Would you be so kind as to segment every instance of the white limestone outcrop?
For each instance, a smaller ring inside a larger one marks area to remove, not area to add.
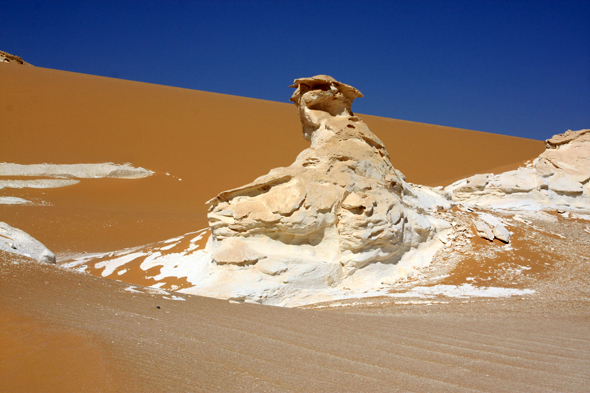
[[[517,170],[505,172],[497,175],[491,174],[480,174],[458,181],[444,189],[452,195],[452,201],[488,207],[520,207],[527,206],[538,207],[576,209],[590,209],[590,128],[578,131],[568,131],[563,134],[557,135],[546,141],[547,149],[530,164]]]
[[[56,257],[48,248],[25,232],[19,229],[12,227],[4,222],[0,222],[0,250],[21,255],[32,258],[40,262],[56,264]]]
[[[296,90],[291,99],[296,104],[303,128],[303,137],[311,143],[311,147],[301,152],[291,166],[273,170],[249,184],[221,193],[210,201],[209,223],[213,233],[206,248],[213,261],[207,268],[207,276],[190,292],[213,296],[275,304],[306,294],[327,295],[326,289],[339,287],[368,289],[413,274],[414,264],[425,265],[441,243],[431,241],[435,234],[451,227],[447,222],[436,219],[429,213],[452,205],[444,191],[422,186],[414,187],[406,182],[403,174],[393,167],[383,143],[351,109],[353,99],[363,96],[357,89],[324,75],[294,80]],[[419,248],[424,251],[413,259],[409,251]]]

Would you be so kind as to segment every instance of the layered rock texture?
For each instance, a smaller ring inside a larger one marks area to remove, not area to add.
[[[451,205],[437,191],[426,187],[412,188],[392,165],[383,143],[351,109],[352,101],[363,95],[355,88],[324,75],[294,80],[295,92],[291,98],[297,107],[303,128],[303,137],[311,143],[311,147],[301,152],[291,166],[273,170],[249,184],[223,192],[208,202],[211,206],[208,216],[212,234],[207,248],[217,266],[227,266],[228,270],[252,270],[258,281],[271,279],[276,285],[269,283],[270,292],[291,283],[300,289],[324,288],[337,286],[360,269],[376,264],[388,267],[377,276],[392,275],[399,266],[395,266],[407,252],[432,239],[435,233],[449,226],[446,222],[434,219],[429,213]]]
[[[21,57],[7,53],[7,52],[0,51],[0,63],[13,63],[23,65],[32,65],[22,60],[24,59],[21,58]]]
[[[462,202],[484,206],[509,207],[513,206],[519,208],[526,204],[536,207],[542,206],[560,209],[567,208],[590,209],[590,128],[578,131],[570,131],[557,135],[546,141],[546,151],[525,167],[497,175],[491,174],[481,174],[456,182],[445,189],[452,194],[452,199],[456,202]]]

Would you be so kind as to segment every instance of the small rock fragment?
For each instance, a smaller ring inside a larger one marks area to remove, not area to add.
[[[446,244],[449,240],[448,236],[447,235],[447,234],[442,233],[438,235],[438,239],[444,244]]]
[[[474,220],[472,221],[475,227],[477,235],[482,238],[492,241],[493,241],[494,237],[493,231],[490,228],[487,224],[482,221],[478,220]]]
[[[53,264],[56,264],[56,258],[54,254],[50,250],[46,249],[41,253],[40,257],[40,261]]]
[[[498,239],[505,243],[509,243],[510,241],[510,233],[502,224],[498,224],[494,227],[493,232],[494,236]]]

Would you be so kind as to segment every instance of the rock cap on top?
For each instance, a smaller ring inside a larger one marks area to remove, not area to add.
[[[332,77],[327,75],[316,75],[316,76],[300,78],[294,80],[294,84],[289,86],[297,89],[289,99],[297,104],[301,95],[301,85],[305,85],[309,90],[313,90],[316,86],[330,84],[334,86],[345,96],[349,99],[353,100],[357,98],[363,97],[363,94],[357,89],[345,83],[339,82]]]
[[[555,148],[560,145],[568,143],[578,138],[587,133],[590,133],[590,129],[583,129],[576,131],[568,130],[564,133],[556,135],[555,134],[552,138],[545,140],[547,148]]]

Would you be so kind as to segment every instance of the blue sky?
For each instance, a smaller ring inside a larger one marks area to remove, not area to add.
[[[0,0],[0,49],[20,56],[36,66],[283,102],[287,102],[292,92],[287,86],[297,77],[326,74],[358,88],[366,97],[355,101],[354,110],[361,113],[543,140],[568,129],[590,128],[590,1],[488,1],[482,0],[460,1],[257,1],[18,1]]]

